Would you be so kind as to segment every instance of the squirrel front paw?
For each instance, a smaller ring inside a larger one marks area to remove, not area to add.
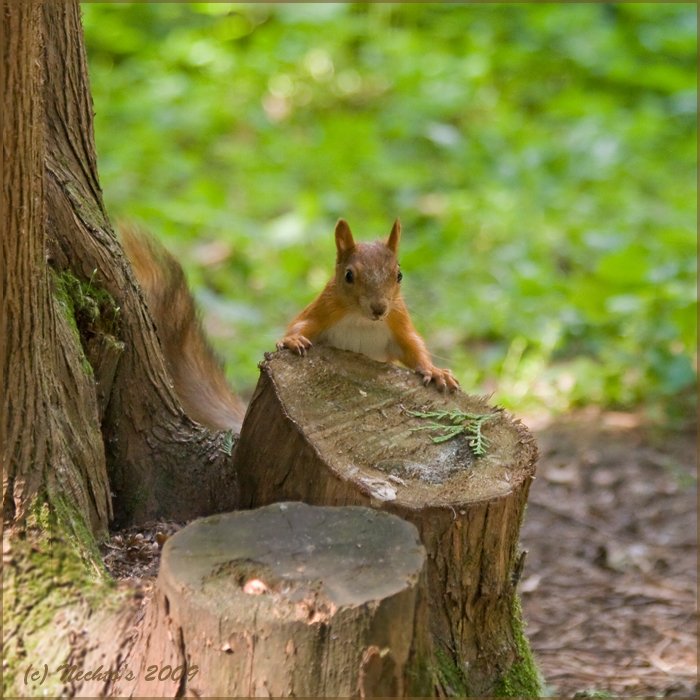
[[[300,355],[305,355],[308,348],[312,346],[312,342],[307,338],[300,334],[293,334],[284,337],[282,340],[277,343],[277,348],[280,350],[286,348]]]
[[[422,376],[425,387],[432,382],[434,382],[438,390],[443,391],[448,390],[453,391],[459,388],[459,383],[452,373],[450,369],[443,369],[432,366],[426,369],[418,369],[417,372]]]

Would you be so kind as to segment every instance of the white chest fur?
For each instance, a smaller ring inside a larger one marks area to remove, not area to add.
[[[320,342],[337,348],[360,353],[379,361],[388,361],[390,357],[390,348],[393,344],[391,332],[384,320],[372,321],[359,315],[349,314],[336,324],[322,333],[319,338]]]

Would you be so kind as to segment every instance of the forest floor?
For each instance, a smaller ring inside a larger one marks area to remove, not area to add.
[[[695,429],[669,433],[647,428],[635,414],[596,413],[591,410],[548,423],[530,422],[540,448],[538,475],[532,485],[521,540],[528,553],[520,587],[529,638],[547,685],[548,694],[558,697],[697,697],[697,445]]]
[[[697,697],[697,445],[695,428],[671,433],[648,428],[635,414],[598,413],[591,410],[552,421],[526,420],[536,435],[540,450],[538,473],[532,487],[522,533],[522,545],[528,552],[520,587],[528,636],[546,682],[549,697]],[[181,526],[174,523],[159,523],[116,533],[103,549],[108,569],[119,579],[128,579],[150,589],[157,571],[160,546],[165,538]]]

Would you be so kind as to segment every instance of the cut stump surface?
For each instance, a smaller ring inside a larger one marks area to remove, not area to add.
[[[417,614],[417,592],[426,555],[414,526],[396,517],[366,508],[325,508],[296,503],[283,503],[256,510],[214,516],[194,522],[173,536],[164,547],[158,582],[158,605],[164,607],[188,660],[190,676],[195,665],[197,670],[183,690],[209,696],[294,696],[405,695]]]
[[[371,361],[354,353],[316,346],[305,358],[286,352],[273,354],[263,363],[261,380],[253,398],[241,440],[253,429],[265,429],[267,438],[249,449],[257,449],[271,461],[282,462],[279,467],[270,463],[261,473],[251,474],[244,464],[244,444],[236,461],[243,466],[243,502],[252,505],[279,500],[282,490],[284,499],[308,499],[322,488],[331,490],[336,504],[357,503],[358,492],[368,500],[395,501],[395,505],[418,510],[431,506],[453,507],[508,495],[533,476],[536,450],[528,429],[482,399],[459,392],[442,394],[432,387],[423,387],[416,374],[392,365]],[[483,427],[489,443],[486,456],[475,458],[465,435],[437,445],[431,439],[425,420],[410,416],[409,411],[455,410],[477,414],[495,414]],[[302,439],[320,455],[327,464],[327,478],[337,480],[336,485],[315,483],[317,476],[294,458],[299,455],[295,445],[279,441],[275,419],[280,408],[289,422],[284,431],[295,425]],[[279,402],[279,406],[264,405],[271,401]],[[352,494],[345,493],[351,484]]]

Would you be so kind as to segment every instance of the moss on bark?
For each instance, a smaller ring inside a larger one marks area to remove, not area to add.
[[[456,665],[452,657],[442,650],[438,648],[434,654],[438,665],[435,669],[435,676],[442,690],[447,696],[456,697],[466,697],[470,696],[468,685],[468,680],[463,670]]]
[[[494,691],[494,697],[525,697],[536,698],[541,696],[544,684],[542,676],[537,666],[528,641],[524,633],[524,624],[519,596],[515,595],[513,599],[512,612],[514,638],[517,655],[516,661],[498,682]]]
[[[81,337],[87,334],[100,332],[104,334],[117,335],[119,330],[120,320],[120,310],[115,301],[109,293],[98,286],[94,280],[85,281],[79,279],[69,271],[65,270],[53,275],[55,293],[59,301],[67,311],[66,317],[70,320],[72,326]]]
[[[524,633],[524,625],[519,597],[514,594],[512,606],[513,631],[516,659],[496,683],[490,696],[498,697],[541,698],[544,685],[542,676],[536,664],[528,641]],[[469,681],[468,673],[458,667],[450,656],[438,649],[436,656],[438,664],[435,673],[443,692],[454,697],[477,697],[482,694],[472,692]]]
[[[4,551],[3,611],[4,653],[3,696],[61,696],[66,685],[58,668],[74,654],[76,639],[93,609],[104,609],[111,597],[115,606],[119,595],[104,567],[94,537],[80,514],[61,499],[51,502],[48,494],[42,493],[33,503],[22,533],[4,532]]]

